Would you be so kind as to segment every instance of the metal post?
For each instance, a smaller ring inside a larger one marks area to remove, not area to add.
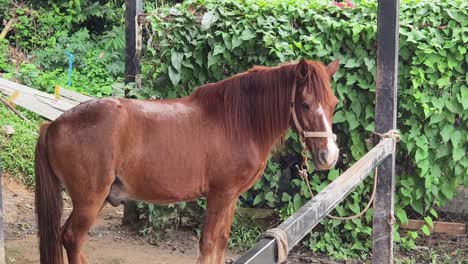
[[[140,75],[141,71],[140,56],[137,56],[136,48],[137,34],[137,23],[138,15],[142,13],[143,9],[142,0],[126,0],[125,29],[126,45],[125,68],[125,83],[134,82],[136,76]],[[137,211],[136,202],[132,201],[127,201],[124,206],[124,211],[123,224],[131,224],[135,223],[138,219],[138,215]],[[129,91],[125,91],[126,96]]]
[[[396,128],[397,98],[398,51],[399,43],[399,0],[378,0],[377,41],[377,70],[376,93],[376,132],[383,133]],[[378,168],[378,172],[377,189],[374,204],[373,229],[373,245],[372,264],[388,264],[393,263],[393,239],[394,209],[395,169],[395,153],[385,159]]]
[[[0,162],[0,264],[4,264],[5,262],[5,257],[4,238],[4,225],[3,202],[2,183],[2,174],[1,159]]]

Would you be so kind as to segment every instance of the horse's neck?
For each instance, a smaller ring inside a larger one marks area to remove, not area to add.
[[[202,87],[190,96],[200,107],[203,111],[203,115],[212,120],[214,130],[223,130],[227,141],[234,144],[241,145],[247,142],[250,144],[254,142],[262,152],[269,152],[277,141],[285,134],[289,126],[289,117],[290,100],[289,95],[279,94],[283,92],[291,90],[284,87],[284,80],[282,86],[278,83],[273,86],[262,85],[258,86],[258,82],[254,82],[247,80],[237,82],[229,81],[212,84]],[[252,87],[239,87],[239,85],[247,85]],[[237,78],[244,78],[247,76],[241,76]],[[278,100],[286,100],[283,102],[278,102]]]

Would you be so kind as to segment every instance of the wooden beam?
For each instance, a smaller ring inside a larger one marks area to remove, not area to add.
[[[78,93],[67,89],[62,87],[58,87],[57,92],[61,99],[64,98],[69,101],[71,101],[71,103],[75,105],[94,99],[94,97],[89,96]]]
[[[60,110],[55,108],[43,101],[38,100],[35,96],[25,93],[19,93],[19,95],[12,101],[13,103],[31,111],[49,120],[54,120],[60,116],[64,112]],[[4,91],[0,86],[0,92]]]
[[[13,112],[19,117],[25,121],[29,122],[27,123],[33,123],[28,119],[20,112],[6,101],[1,97],[0,98],[0,102],[3,104]]]
[[[253,219],[264,219],[270,217],[271,217],[275,214],[275,210],[273,209],[254,208],[240,207],[235,209],[235,213],[239,215],[247,217]]]
[[[137,23],[136,23],[139,14],[143,13],[142,0],[126,0],[125,27],[126,48],[125,65],[125,83],[135,82],[135,76],[141,73],[140,57],[136,56],[137,32]]]
[[[277,227],[286,232],[288,243],[288,252],[298,243],[331,211],[356,187],[373,171],[373,169],[392,153],[394,148],[394,144],[393,139],[387,138],[383,140],[363,157],[303,206],[299,210],[280,225]],[[277,253],[275,240],[264,238],[237,260],[236,264],[244,264],[277,263]]]
[[[0,78],[0,92],[8,96],[16,93],[17,95],[12,101],[13,103],[25,108],[50,120],[54,120],[60,116],[64,112],[83,102],[86,102],[95,98],[88,96],[60,87],[56,89],[57,92],[60,97],[58,100],[54,95],[37,90],[21,84]]]
[[[378,0],[377,39],[377,69],[376,92],[376,132],[383,133],[396,128],[397,94],[397,90],[399,26],[399,0]],[[374,202],[373,231],[373,241],[372,264],[388,264],[393,263],[393,226],[395,221],[394,216],[395,165],[395,155],[391,155],[384,160],[378,168],[377,190]]]
[[[141,60],[140,55],[137,51],[137,24],[138,16],[143,13],[143,9],[142,0],[125,0],[126,7],[125,20],[125,31],[126,45],[125,68],[125,83],[135,82],[135,77],[141,75]],[[133,224],[138,220],[138,216],[136,202],[132,201],[127,201],[124,205],[124,211],[123,224]],[[129,91],[125,91],[125,95],[127,95]]]
[[[429,225],[427,225],[425,221],[421,220],[416,220],[410,219],[407,224],[402,224],[399,226],[403,229],[412,230],[419,230],[425,225],[428,227],[431,232],[435,233],[458,234],[466,234],[467,232],[467,224],[465,223],[444,222],[440,221],[435,221],[434,220],[433,225],[432,229]]]
[[[0,34],[0,40],[5,38],[8,33],[12,28],[14,24],[17,20],[18,18],[16,17],[12,17],[7,23]]]
[[[3,205],[3,201],[2,182],[2,174],[1,159],[0,161],[0,264],[4,264],[5,262],[5,256],[4,237],[4,222]]]

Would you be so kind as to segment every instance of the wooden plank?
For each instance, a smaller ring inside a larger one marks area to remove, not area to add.
[[[66,99],[76,102],[75,105],[94,99],[94,97],[89,96],[78,93],[67,89],[62,87],[61,86],[58,90],[58,94]]]
[[[5,262],[5,257],[4,238],[4,222],[3,205],[3,201],[2,182],[2,172],[1,159],[0,161],[0,264],[4,264]]]
[[[399,225],[402,229],[413,230],[420,230],[422,226],[426,225],[429,229],[431,232],[435,233],[458,234],[466,234],[467,232],[467,227],[466,223],[458,223],[438,221],[434,221],[433,223],[433,227],[432,228],[428,225],[427,225],[425,221],[421,220],[419,220],[409,219],[408,223]]]
[[[264,219],[272,216],[275,214],[275,210],[271,209],[255,208],[240,207],[235,210],[235,213],[240,215],[245,216],[249,218],[256,219]]]
[[[44,102],[39,101],[37,98],[32,95],[24,93],[20,93],[18,97],[12,101],[14,103],[37,114],[50,120],[54,120],[60,116],[63,112],[63,111],[57,109],[52,107],[48,104]]]
[[[137,54],[137,24],[138,16],[143,13],[143,9],[142,0],[125,0],[126,7],[125,18],[125,32],[126,44],[125,67],[125,83],[135,82],[135,77],[141,74],[141,60],[139,54]],[[123,224],[132,224],[137,222],[138,218],[138,214],[137,209],[136,202],[132,201],[127,201],[124,205],[124,211]],[[125,95],[127,95],[128,91],[125,91]]]
[[[140,57],[136,56],[137,26],[136,22],[138,15],[143,13],[142,0],[125,0],[126,5],[125,22],[126,53],[125,60],[125,83],[135,82],[135,76],[141,73]]]
[[[291,250],[303,238],[331,211],[357,186],[373,171],[373,169],[392,153],[394,148],[394,144],[393,139],[387,138],[383,140],[363,157],[303,206],[299,210],[280,225],[277,227],[286,232],[288,243],[288,250]],[[274,240],[267,238],[263,238],[256,245],[235,261],[236,264],[247,263],[251,264],[268,263],[276,263],[276,244]]]
[[[15,91],[17,91],[23,94],[26,94],[34,96],[35,95],[42,95],[43,98],[55,99],[54,95],[51,95],[40,91],[21,84],[14,82],[1,78],[0,79],[0,91],[2,91],[5,93],[11,93]]]
[[[6,93],[11,93],[14,91],[18,91],[21,93],[29,94],[30,95],[39,96],[43,98],[47,98],[52,100],[56,100],[55,95],[49,94],[38,90],[6,79],[0,78],[0,90]],[[66,100],[62,100],[64,102],[74,105],[94,99],[93,97],[87,96],[67,89],[62,87],[61,86],[58,90],[60,96],[66,98]],[[60,99],[57,101],[62,101]]]
[[[24,85],[0,78],[0,92],[8,96],[18,91],[20,95],[11,101],[16,104],[40,115],[50,120],[54,120],[64,112],[72,108],[78,104],[93,99],[93,97],[83,95],[64,88],[57,89],[61,97],[58,99],[53,95],[34,89]]]
[[[399,0],[378,0],[377,39],[377,69],[376,92],[376,132],[383,133],[396,128],[397,90],[399,23]],[[391,155],[382,162],[378,169],[378,173],[377,188],[374,202],[373,231],[373,241],[372,264],[388,264],[393,263],[393,238],[394,212],[395,170],[395,156]]]

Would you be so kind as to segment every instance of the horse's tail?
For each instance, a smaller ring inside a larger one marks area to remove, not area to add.
[[[35,190],[35,201],[38,226],[38,230],[40,254],[40,264],[62,264],[63,260],[61,234],[60,230],[62,210],[63,210],[62,197],[60,186],[60,181],[51,169],[49,162],[47,150],[47,132],[50,124],[46,124],[41,127],[38,141],[36,146],[35,157],[35,173],[36,177]]]

